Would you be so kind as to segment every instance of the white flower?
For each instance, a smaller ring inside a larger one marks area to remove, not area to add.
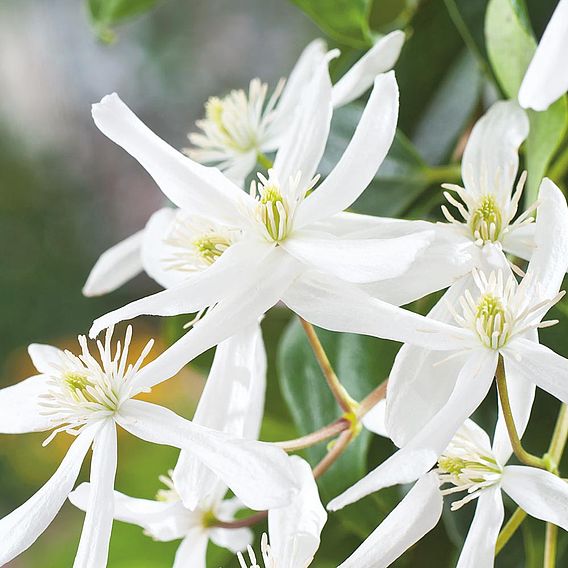
[[[404,273],[420,252],[428,245],[430,236],[428,232],[391,239],[355,239],[335,237],[331,232],[335,214],[347,207],[362,193],[386,155],[395,133],[398,91],[393,73],[379,76],[353,138],[340,161],[324,182],[307,195],[314,182],[315,171],[325,147],[331,115],[331,90],[327,62],[323,62],[314,74],[310,89],[267,178],[261,176],[248,196],[217,170],[200,165],[177,152],[149,131],[114,94],[92,108],[95,122],[103,132],[125,148],[143,164],[164,191],[179,207],[179,212],[162,212],[151,220],[143,239],[148,243],[143,252],[148,272],[169,288],[162,292],[137,301],[96,320],[91,330],[93,336],[112,323],[144,314],[167,315],[208,311],[185,336],[142,372],[156,375],[151,366],[158,365],[160,376],[172,375],[195,356],[252,323],[281,299],[290,305],[311,295],[311,277],[321,278],[325,287],[319,298],[332,297],[339,301],[347,294],[373,304],[380,336],[401,340],[416,340],[425,345],[441,348],[435,334],[416,332],[415,322],[421,319],[357,291],[355,284],[393,277]],[[341,330],[343,313],[326,327]],[[386,320],[394,313],[402,324],[398,327]]]
[[[189,134],[189,139],[193,146],[184,151],[193,159],[201,163],[214,164],[240,186],[255,166],[258,155],[276,151],[285,139],[295,113],[314,73],[326,56],[326,43],[318,39],[309,44],[302,53],[287,82],[281,81],[269,98],[268,85],[257,78],[250,82],[248,93],[241,89],[232,91],[224,97],[211,97],[205,105],[206,117],[196,123],[201,132]],[[404,32],[394,31],[383,37],[333,86],[332,101],[334,107],[339,107],[357,98],[371,87],[376,76],[391,69],[397,60],[404,41]]]
[[[35,495],[13,512],[0,520],[0,565],[5,564],[31,545],[52,521],[72,490],[87,452],[93,446],[90,496],[86,506],[87,514],[75,562],[77,568],[97,567],[106,564],[113,513],[113,488],[117,458],[116,424],[143,440],[186,450],[233,490],[246,506],[259,510],[287,504],[297,488],[290,461],[283,451],[269,444],[241,439],[191,422],[162,407],[132,398],[150,386],[139,384],[142,364],[152,345],[148,343],[135,363],[128,364],[128,352],[133,332],[129,326],[123,345],[118,341],[114,352],[111,343],[112,330],[108,329],[104,343],[97,341],[94,356],[89,350],[86,338],[79,338],[82,350],[80,356],[45,345],[31,345],[29,351],[34,363],[40,374],[13,386],[0,390],[0,433],[18,433],[53,430],[46,443],[58,432],[67,432],[77,437],[55,474]],[[162,377],[154,376],[154,382],[160,382]]]
[[[469,335],[462,349],[435,352],[405,344],[398,354],[389,377],[386,412],[386,427],[389,435],[401,450],[348,490],[338,501],[344,505],[376,489],[377,480],[392,476],[412,480],[429,469],[460,426],[475,410],[484,399],[492,384],[500,356],[503,360],[513,415],[520,436],[524,432],[533,402],[535,384],[563,401],[568,402],[568,360],[538,343],[537,329],[556,322],[542,322],[544,315],[561,296],[558,292],[568,264],[568,209],[562,192],[549,180],[545,179],[540,190],[540,202],[535,240],[537,247],[529,265],[526,277],[518,286],[512,274],[493,273],[490,277],[478,272],[475,276],[475,287],[467,288],[459,302],[452,296],[447,303],[444,297],[434,309],[429,320],[448,312],[455,320],[454,325],[448,325],[448,329],[459,328]],[[504,429],[499,428],[495,444],[509,449],[508,437],[499,438]]]
[[[307,568],[311,563],[320,543],[320,534],[327,519],[327,513],[321,504],[316,483],[309,465],[297,456],[293,456],[294,467],[301,489],[299,493],[289,506],[269,510],[268,517],[268,525],[269,537],[263,535],[261,545],[261,554],[264,568]],[[253,550],[249,545],[248,550],[249,561],[245,561],[245,556],[239,553],[239,560],[241,568],[261,568]]]
[[[441,516],[444,497],[461,493],[460,499],[452,502],[452,510],[456,510],[472,500],[477,500],[476,512],[457,564],[457,568],[493,568],[496,541],[504,519],[502,491],[533,517],[555,524],[567,530],[568,485],[558,477],[544,470],[523,466],[506,466],[511,451],[501,447],[492,446],[486,433],[469,419],[461,428],[439,459],[437,469],[419,477],[417,482],[401,502],[350,557],[339,568],[386,568],[437,524]],[[378,482],[382,487],[399,483],[395,476]],[[404,478],[402,482],[407,483],[415,480]]]
[[[538,111],[544,111],[568,90],[568,67],[566,63],[568,56],[568,0],[560,0],[544,33],[525,75],[519,91],[519,102],[525,108],[531,108]]]

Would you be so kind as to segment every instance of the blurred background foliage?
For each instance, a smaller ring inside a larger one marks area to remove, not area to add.
[[[514,96],[525,68],[557,0],[220,0],[187,2],[180,0],[67,0],[4,0],[0,5],[0,235],[3,263],[0,273],[0,382],[4,387],[34,373],[26,353],[27,344],[38,341],[73,348],[76,334],[86,331],[95,316],[158,289],[147,277],[139,277],[111,296],[86,300],[80,289],[100,252],[141,227],[162,201],[152,181],[136,163],[97,132],[89,117],[89,104],[116,90],[152,128],[176,147],[182,147],[208,96],[244,86],[256,75],[272,85],[288,73],[302,49],[312,38],[323,35],[343,52],[331,71],[338,78],[382,32],[403,28],[408,39],[395,70],[401,90],[399,132],[384,165],[353,209],[377,215],[440,220],[441,182],[459,181],[459,160],[473,122],[499,97]],[[299,327],[286,311],[275,307],[262,322],[270,361],[266,416],[261,437],[266,440],[288,439],[327,424],[339,414]],[[0,436],[0,514],[4,515],[30,496],[54,471],[70,440],[60,435],[47,449],[40,446],[44,435]],[[321,331],[322,340],[340,377],[354,397],[361,398],[387,376],[398,345],[374,339]],[[406,489],[395,487],[330,516],[314,566],[331,568],[345,558],[392,509]],[[529,201],[546,172],[565,189],[568,154],[566,137],[566,102],[563,98],[544,114],[531,113],[531,136],[523,148],[523,165],[529,168]],[[175,450],[145,444],[121,433],[117,489],[138,497],[153,497],[159,487],[158,476],[175,464]],[[9,565],[15,568],[58,568],[72,564],[83,514],[67,504],[58,518],[33,547]],[[394,566],[453,566],[474,509],[471,505],[455,513],[445,512],[443,522]],[[178,543],[153,543],[137,527],[115,523],[109,565],[115,568],[169,567]],[[391,453],[392,444],[364,432],[319,483],[325,502]],[[191,418],[213,354],[209,352],[151,395],[153,399]],[[496,561],[498,567],[541,567],[544,525],[529,519]],[[539,392],[525,446],[534,453],[545,452],[559,404]],[[362,107],[357,103],[337,111],[321,171],[328,173],[348,142]],[[147,320],[136,323],[140,345],[151,335],[162,339],[156,353],[180,332],[180,320]],[[568,357],[568,305],[565,301],[554,310],[561,324],[541,334],[548,345]],[[492,429],[495,419],[495,392],[475,415],[484,427]],[[237,566],[230,553],[210,546],[208,566]],[[561,534],[559,566],[568,565],[567,539]],[[425,298],[410,307],[425,314],[437,298]],[[309,450],[304,456],[313,464],[323,456],[324,446]]]

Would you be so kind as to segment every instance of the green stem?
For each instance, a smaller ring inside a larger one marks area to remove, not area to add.
[[[527,516],[527,513],[519,507],[518,507],[508,521],[499,534],[496,545],[495,552],[496,557],[501,551],[520,526]]]
[[[448,164],[446,165],[428,167],[425,171],[426,180],[431,184],[448,183],[458,183],[461,179],[461,166],[458,164]]]
[[[568,437],[568,405],[563,404],[559,412],[551,442],[549,447],[548,454],[555,464],[558,465],[563,454]]]
[[[551,523],[547,523],[546,527],[545,546],[543,568],[555,568],[556,564],[557,540],[558,531],[558,527]]]
[[[563,178],[568,170],[568,144],[551,165],[548,171],[548,177],[552,179],[553,181],[558,182]]]
[[[257,155],[257,161],[264,169],[268,170],[272,168],[273,167],[273,163],[267,156],[260,152],[258,152]]]

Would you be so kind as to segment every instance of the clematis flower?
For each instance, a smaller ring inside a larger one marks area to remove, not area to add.
[[[321,531],[327,519],[327,513],[321,504],[316,483],[309,465],[303,460],[297,456],[293,456],[295,471],[301,487],[300,492],[289,506],[270,510],[268,514],[268,528],[269,536],[263,535],[261,543],[261,551],[264,568],[307,568],[311,563],[320,543],[320,537]],[[248,562],[242,554],[238,555],[241,568],[260,568],[253,550],[249,545],[248,550]]]
[[[401,449],[333,502],[337,505],[350,502],[376,490],[378,481],[394,475],[397,479],[402,475],[411,480],[429,470],[461,424],[475,411],[490,389],[500,356],[503,361],[514,420],[520,435],[524,432],[531,410],[536,385],[563,401],[568,403],[568,360],[538,343],[537,330],[558,322],[542,321],[545,314],[563,295],[558,293],[568,262],[568,209],[562,192],[547,178],[541,184],[535,248],[526,276],[518,285],[511,272],[508,278],[501,272],[486,276],[482,273],[474,273],[476,289],[466,289],[462,298],[453,305],[440,302],[438,310],[447,310],[456,320],[454,325],[469,332],[469,344],[462,349],[442,353],[404,346],[395,359],[387,391],[386,426],[388,434]],[[494,443],[509,447],[508,436],[498,439]],[[499,423],[504,420],[500,411]]]
[[[495,544],[504,519],[502,491],[530,515],[541,520],[553,523],[567,530],[568,485],[558,477],[546,471],[533,467],[506,465],[511,453],[505,446],[493,447],[485,431],[469,419],[460,429],[446,449],[439,457],[436,469],[420,476],[413,487],[399,504],[351,556],[341,564],[339,568],[385,568],[390,565],[409,548],[435,527],[441,517],[444,498],[462,492],[462,498],[451,503],[452,512],[477,499],[476,511],[457,564],[458,568],[490,568],[494,566]],[[397,482],[395,478],[384,479],[389,485]]]
[[[568,0],[560,0],[544,33],[525,75],[519,91],[519,103],[525,108],[531,108],[537,111],[544,111],[568,90],[568,69],[566,62],[568,55]]]
[[[0,430],[3,434],[53,430],[46,443],[60,432],[66,432],[76,437],[58,469],[48,482],[24,504],[0,520],[0,565],[4,565],[31,545],[52,521],[72,490],[88,450],[93,447],[90,479],[91,489],[86,507],[87,513],[74,566],[82,568],[100,566],[106,563],[113,516],[113,487],[117,463],[116,424],[143,440],[189,450],[193,459],[198,460],[224,482],[247,507],[260,510],[289,503],[296,490],[296,484],[289,459],[283,451],[269,444],[240,439],[191,422],[160,406],[134,399],[137,394],[148,389],[148,385],[141,386],[139,376],[143,362],[152,347],[152,340],[147,344],[134,364],[128,364],[128,353],[133,331],[129,326],[123,343],[118,341],[114,353],[111,345],[112,329],[107,330],[105,342],[97,341],[98,359],[90,352],[86,337],[79,337],[81,352],[80,356],[45,345],[33,345],[28,349],[39,374],[13,386],[0,390]]]
[[[205,106],[205,118],[196,123],[201,132],[189,134],[188,138],[194,147],[185,150],[188,156],[198,162],[206,164],[214,164],[238,185],[242,185],[246,177],[256,165],[258,156],[277,151],[285,139],[293,118],[313,74],[326,57],[327,46],[323,40],[317,39],[310,43],[302,53],[287,82],[282,79],[268,100],[268,85],[257,78],[250,82],[248,93],[241,89],[232,91],[224,97],[210,97]],[[335,108],[345,105],[360,96],[371,87],[376,76],[392,69],[397,60],[404,41],[404,32],[396,30],[379,39],[376,43],[334,86],[332,92],[332,103]]]

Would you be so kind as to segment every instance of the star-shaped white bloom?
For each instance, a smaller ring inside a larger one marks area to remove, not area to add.
[[[544,33],[525,75],[519,91],[519,102],[525,108],[531,108],[538,111],[544,111],[568,90],[568,67],[566,63],[568,56],[568,0],[560,0]]]
[[[455,510],[477,499],[476,512],[457,564],[457,568],[493,568],[496,541],[504,519],[502,491],[531,516],[557,525],[568,531],[568,484],[552,473],[532,467],[506,465],[511,453],[506,447],[495,443],[496,438],[502,439],[506,432],[496,435],[492,446],[487,434],[469,419],[460,429],[439,458],[436,469],[413,479],[392,477],[377,480],[379,487],[418,480],[401,502],[350,557],[339,568],[386,568],[414,544],[435,527],[441,517],[444,498],[461,492],[461,499],[454,501],[451,508]],[[335,499],[329,507],[338,508],[347,503]]]
[[[59,468],[47,483],[23,505],[0,520],[0,565],[5,564],[30,546],[52,521],[72,490],[87,452],[93,446],[90,495],[86,506],[87,514],[74,566],[78,568],[97,567],[106,564],[113,514],[113,487],[117,461],[116,425],[149,442],[177,447],[187,452],[233,491],[247,507],[260,510],[289,503],[296,490],[296,483],[290,460],[283,451],[269,444],[246,440],[193,423],[160,406],[134,399],[137,394],[148,390],[149,384],[140,385],[140,374],[144,358],[148,355],[153,342],[148,343],[135,363],[128,364],[128,353],[133,332],[129,326],[124,343],[118,342],[114,351],[111,342],[112,330],[107,330],[105,342],[97,341],[95,353],[91,353],[85,336],[78,338],[82,349],[80,355],[45,345],[31,345],[29,351],[34,363],[40,374],[0,391],[0,430],[3,434],[53,430],[46,443],[58,433],[67,432],[76,437]],[[253,402],[252,412],[259,422],[258,396],[248,396]],[[241,415],[241,437],[247,420]],[[153,376],[156,383],[161,381],[162,377]]]

